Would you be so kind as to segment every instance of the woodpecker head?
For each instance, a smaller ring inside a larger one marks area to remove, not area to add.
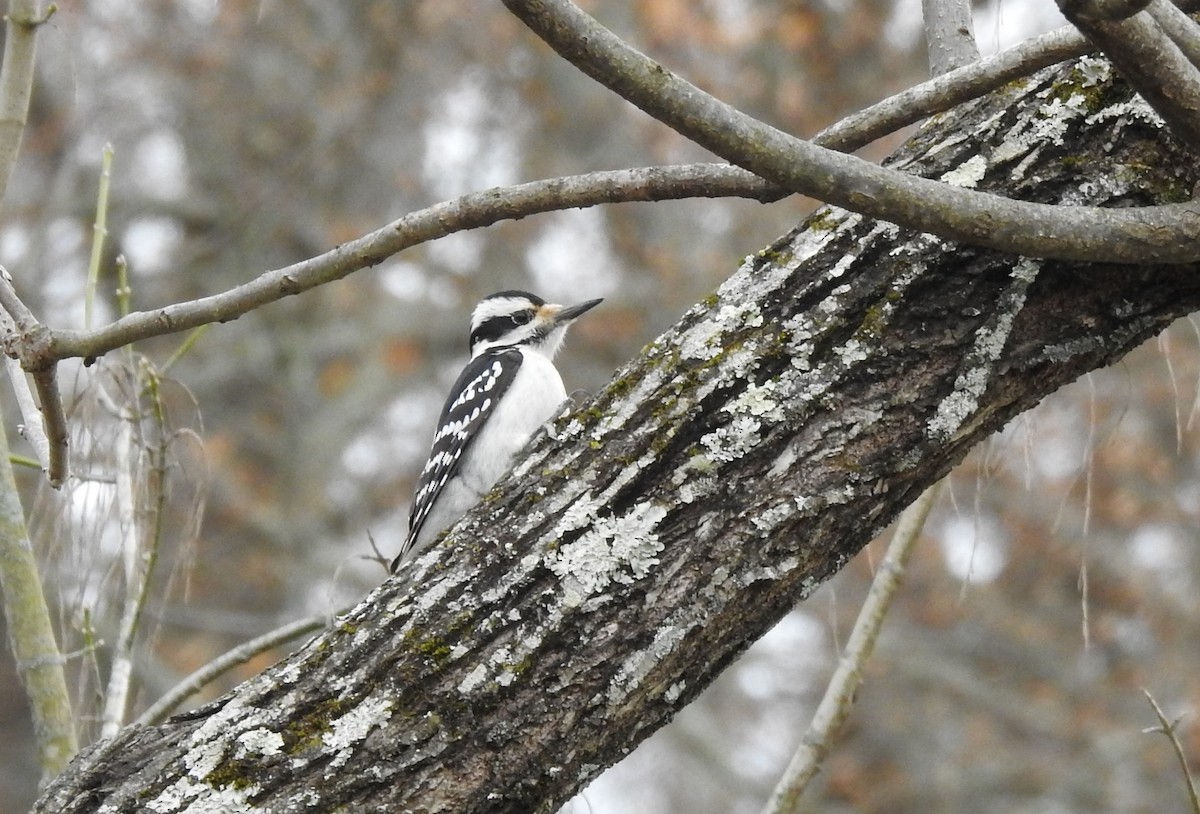
[[[603,300],[595,299],[569,306],[546,303],[542,298],[528,292],[508,290],[490,295],[479,302],[471,315],[470,348],[472,358],[491,348],[505,346],[524,346],[552,358],[559,348],[572,321]]]

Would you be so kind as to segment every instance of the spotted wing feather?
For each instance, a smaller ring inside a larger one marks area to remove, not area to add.
[[[517,349],[508,347],[484,353],[472,359],[459,375],[443,408],[428,459],[419,477],[410,513],[408,536],[392,567],[393,571],[412,547],[423,525],[446,483],[453,477],[463,457],[515,377],[522,364],[523,356]]]

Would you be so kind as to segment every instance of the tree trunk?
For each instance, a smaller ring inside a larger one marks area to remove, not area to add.
[[[191,810],[498,812],[551,811],[667,721],[752,642],[844,563],[976,443],[1067,381],[1111,362],[1200,304],[1200,276],[1194,266],[1108,266],[1039,261],[956,245],[838,210],[823,209],[792,233],[749,259],[724,285],[624,368],[601,394],[537,439],[530,453],[447,543],[426,554],[306,647],[211,706],[153,728],[131,729],[79,758],[44,795],[37,812],[163,812]],[[912,172],[1042,202],[1117,206],[1186,201],[1196,180],[1196,160],[1168,138],[1146,106],[1098,60],[1042,72],[927,124],[891,161]]]

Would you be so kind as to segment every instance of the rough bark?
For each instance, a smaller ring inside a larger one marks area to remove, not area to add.
[[[838,210],[823,209],[792,233],[752,257],[715,293],[620,371],[604,391],[537,439],[530,453],[449,541],[379,588],[330,630],[210,708],[149,728],[132,728],[76,760],[35,809],[42,812],[302,811],[549,812],[669,719],[758,636],[842,565],[926,487],[940,478],[978,441],[1058,387],[1119,357],[1200,303],[1200,277],[1195,266],[1110,266],[1024,259],[952,244]],[[1165,135],[1157,118],[1095,59],[1011,85],[928,125],[894,157],[892,164],[927,176],[1049,203],[1114,206],[1186,200],[1197,178],[1196,162]]]

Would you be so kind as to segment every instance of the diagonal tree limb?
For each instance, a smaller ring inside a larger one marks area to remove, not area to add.
[[[1198,267],[1067,263],[1024,258],[953,244],[829,207],[746,262],[723,286],[628,363],[590,404],[535,438],[512,474],[446,537],[309,644],[212,705],[153,727],[130,727],[75,762],[46,792],[34,811],[57,814],[223,811],[372,810],[502,814],[555,811],[580,787],[671,718],[758,637],[993,430],[1087,370],[1110,363],[1200,303]],[[940,177],[976,157],[984,166],[980,188],[1096,206],[1154,202],[1200,180],[1200,167],[1161,128],[1126,113],[1133,95],[1125,84],[1105,78],[1095,92],[1105,106],[1065,123],[1061,144],[1025,155],[1023,181],[988,149],[1044,121],[1044,99],[1075,73],[1063,66],[974,102],[926,126],[894,159],[926,176]]]

